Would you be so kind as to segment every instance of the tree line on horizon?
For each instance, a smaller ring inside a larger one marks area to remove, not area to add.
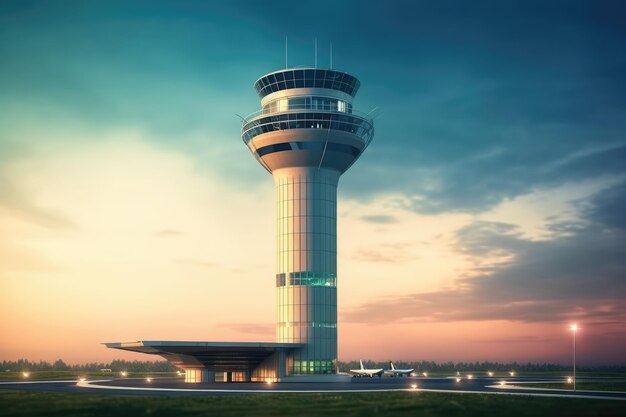
[[[492,362],[488,361],[478,362],[453,362],[451,361],[438,363],[433,361],[421,360],[423,361],[393,361],[394,365],[397,369],[415,369],[416,372],[443,372],[490,371],[499,372],[518,371],[531,372],[554,371],[567,371],[572,369],[572,365],[565,365],[553,363],[546,363]],[[626,372],[626,365],[603,365],[593,366],[577,365],[577,370],[584,371]],[[363,360],[363,364],[365,368],[376,369],[380,368],[389,369],[389,361],[379,361]],[[343,362],[339,361],[338,366],[340,371],[346,371],[352,369],[358,369],[360,365],[359,361],[354,361]]]
[[[108,363],[102,362],[95,362],[80,364],[68,364],[60,359],[52,363],[45,361],[30,361],[25,358],[13,361],[2,360],[0,370],[5,372],[34,371],[98,371],[102,369],[110,369],[114,372],[126,371],[131,372],[175,372],[178,368],[165,360],[149,361],[140,361],[114,360]],[[566,371],[571,370],[571,365],[565,365],[550,363],[526,363],[510,362],[506,363],[494,362],[438,362],[421,360],[423,361],[393,361],[396,369],[413,369],[417,372],[434,372],[501,371],[505,372],[512,371],[538,372],[545,371]],[[598,366],[577,366],[577,370],[584,371],[626,372],[626,365],[602,365]],[[358,361],[338,361],[338,371],[346,372],[351,369],[357,369],[361,366]],[[366,368],[378,368],[389,369],[389,361],[382,362],[378,361],[364,360],[363,363]]]
[[[123,371],[132,372],[174,372],[179,369],[167,361],[140,361],[114,360],[108,363],[102,362],[93,362],[81,364],[68,364],[61,359],[59,359],[52,363],[45,361],[30,361],[26,359],[21,359],[14,361],[10,361],[2,360],[0,368],[3,372],[12,371],[94,371],[98,371],[102,369],[110,369],[114,372],[119,372]]]

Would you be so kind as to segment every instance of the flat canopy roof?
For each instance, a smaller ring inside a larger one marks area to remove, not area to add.
[[[199,367],[217,371],[248,370],[256,368],[260,363],[278,351],[287,351],[292,349],[303,348],[306,344],[286,343],[246,342],[211,342],[189,341],[136,341],[132,342],[117,342],[103,343],[106,347],[140,353],[159,355],[180,368]]]

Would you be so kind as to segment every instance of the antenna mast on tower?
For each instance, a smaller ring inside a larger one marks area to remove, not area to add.
[[[333,67],[333,57],[332,42],[330,42],[330,69],[334,68]]]

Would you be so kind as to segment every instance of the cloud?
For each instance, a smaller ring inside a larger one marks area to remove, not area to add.
[[[402,256],[398,256],[394,254],[390,253],[384,253],[380,251],[374,250],[360,249],[356,254],[352,256],[352,259],[359,261],[370,262],[385,262],[392,263],[401,261],[406,259]]]
[[[376,298],[343,314],[341,319],[354,322],[425,321],[462,321],[511,320],[525,322],[558,322],[575,319],[605,325],[620,323],[621,328],[626,328],[626,309],[621,296],[626,293],[626,231],[622,226],[619,215],[626,212],[626,182],[592,196],[582,221],[575,228],[568,226],[569,233],[560,235],[548,240],[533,240],[522,237],[516,225],[479,221],[457,230],[456,250],[476,261],[477,268],[458,278],[453,288],[430,292]]]
[[[593,202],[588,209],[588,215],[597,221],[611,228],[626,230],[626,182],[603,191],[596,196]]]
[[[381,243],[376,245],[377,249],[358,249],[355,254],[350,257],[350,259],[359,261],[381,263],[394,263],[419,259],[418,255],[410,253],[411,249],[422,243],[419,242],[395,242],[393,243]]]
[[[541,343],[551,342],[555,339],[545,337],[533,336],[525,335],[523,336],[500,337],[494,338],[484,338],[477,342],[481,343],[502,344],[534,343],[532,344]]]
[[[155,233],[156,236],[161,237],[172,237],[179,236],[183,233],[181,231],[172,229],[164,229]]]
[[[358,9],[348,2],[340,7],[357,17],[354,22],[384,21],[380,31],[354,30],[360,36],[344,39],[342,62],[363,81],[354,109],[367,109],[377,105],[386,111],[376,119],[377,137],[361,159],[345,177],[342,193],[361,199],[388,192],[406,195],[409,208],[420,213],[479,212],[537,187],[580,178],[616,174],[624,157],[625,63],[621,51],[626,35],[610,16],[619,16],[608,3],[594,8],[591,16],[575,7],[565,12],[558,6],[492,5],[486,11],[468,7],[424,6],[406,2],[396,9],[382,5]],[[17,8],[3,22],[7,40],[3,50],[6,64],[0,68],[0,123],[3,135],[12,127],[27,129],[36,121],[45,128],[81,125],[100,130],[116,126],[137,126],[160,143],[192,155],[203,166],[219,166],[219,176],[242,187],[266,181],[253,159],[233,165],[232,160],[245,157],[246,148],[236,139],[240,125],[233,114],[258,109],[258,100],[250,87],[253,80],[276,66],[275,56],[257,51],[280,48],[271,35],[277,11],[251,4],[244,8],[226,4],[209,8],[165,7],[186,17],[180,21],[138,10],[104,10],[92,5],[62,16],[50,5],[29,5]],[[346,26],[338,14],[322,23],[310,16],[303,18],[299,8],[285,7],[280,10],[285,28],[300,32],[304,26],[338,37]],[[127,41],[115,48],[93,48],[110,44],[110,26]],[[219,35],[238,21],[247,21],[245,28],[227,39]],[[149,18],[158,25],[120,25],[120,17],[125,23]],[[373,218],[364,221],[383,222],[390,219]],[[219,136],[221,140],[206,141],[207,136]],[[196,53],[201,46],[209,55]],[[165,24],[170,31],[157,30]],[[66,59],[58,60],[60,49]],[[38,140],[49,141],[44,134]]]
[[[73,229],[77,227],[74,221],[65,213],[60,210],[54,208],[42,206],[37,203],[34,196],[30,195],[24,188],[17,185],[13,181],[9,179],[7,174],[0,173],[0,207],[4,207],[9,215],[43,227],[54,229]]]
[[[623,175],[622,163],[626,158],[626,145],[613,146],[608,149],[592,149],[583,154],[575,146],[586,146],[579,144],[568,148],[571,157],[563,163],[563,150],[547,149],[544,143],[552,138],[539,134],[537,139],[525,144],[523,149],[518,149],[519,144],[511,143],[507,149],[484,157],[475,150],[457,161],[454,156],[442,157],[440,161],[433,161],[418,170],[402,163],[381,165],[349,179],[345,192],[352,197],[367,197],[378,192],[401,192],[407,198],[397,201],[402,208],[425,214],[435,214],[445,212],[457,212],[480,213],[493,207],[505,200],[526,194],[539,187],[555,187],[568,182]],[[581,134],[563,131],[559,134],[568,137]],[[491,145],[486,143],[474,146],[488,150]],[[365,181],[372,186],[365,187]],[[598,148],[591,144],[587,147]],[[426,148],[420,152],[429,152]],[[385,173],[377,176],[376,172]]]
[[[275,324],[255,323],[222,323],[217,325],[217,327],[227,328],[234,331],[241,333],[258,335],[259,334],[273,334],[275,331]]]
[[[395,223],[399,220],[393,216],[389,215],[364,215],[366,216],[361,216],[361,220],[362,220],[369,223],[380,224],[388,224]]]
[[[45,272],[59,272],[64,269],[59,263],[48,256],[35,250],[14,244],[10,241],[4,242],[0,238],[0,272],[14,271]]]
[[[538,187],[550,187],[571,181],[623,174],[623,162],[626,157],[626,141],[621,133],[626,129],[626,120],[621,116],[626,110],[625,87],[624,58],[606,55],[585,43],[571,44],[570,36],[594,34],[594,39],[605,38],[604,43],[610,50],[626,39],[623,30],[604,35],[567,18],[555,20],[568,26],[567,30],[554,33],[554,22],[548,24],[542,15],[540,27],[547,32],[542,41],[521,34],[513,40],[509,29],[490,39],[510,38],[498,46],[482,36],[470,45],[464,40],[467,51],[450,50],[442,54],[434,53],[435,46],[425,44],[419,60],[406,59],[404,73],[399,75],[397,67],[387,68],[381,64],[377,77],[381,79],[399,78],[403,81],[402,94],[387,93],[388,89],[363,82],[362,90],[375,89],[371,94],[378,105],[386,109],[385,114],[376,120],[376,137],[363,157],[352,169],[359,174],[346,175],[344,192],[355,198],[366,198],[391,191],[406,195],[406,208],[425,214],[448,212],[478,213]],[[498,23],[487,23],[482,34],[498,30]],[[514,55],[498,48],[508,43],[513,45]],[[591,63],[584,72],[579,65],[581,61]],[[441,36],[463,36],[447,33]]]
[[[214,262],[201,260],[197,259],[178,259],[177,258],[176,263],[183,265],[189,265],[202,267],[207,268],[215,268],[219,266],[218,264]]]

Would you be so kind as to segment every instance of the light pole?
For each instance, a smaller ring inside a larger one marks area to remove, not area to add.
[[[572,331],[573,335],[573,383],[574,391],[576,391],[576,333],[579,328],[577,324],[572,324],[574,325],[570,325],[570,330]]]

